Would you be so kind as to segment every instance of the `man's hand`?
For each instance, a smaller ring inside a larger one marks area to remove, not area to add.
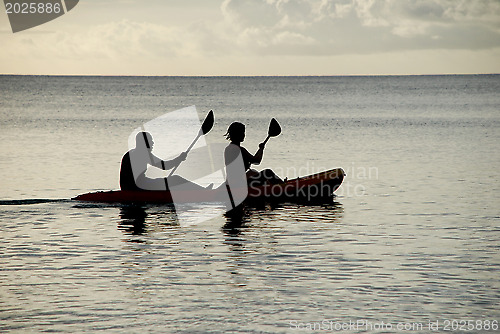
[[[184,152],[180,154],[178,158],[179,159],[182,161],[186,160],[187,156],[187,152]]]
[[[262,149],[264,149],[266,144],[263,142],[259,144],[259,148]]]

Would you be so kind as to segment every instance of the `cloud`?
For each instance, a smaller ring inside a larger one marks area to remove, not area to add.
[[[110,10],[116,5],[110,0],[83,3],[71,15],[43,26],[17,34],[6,32],[1,34],[0,73],[101,74],[193,75],[204,74],[242,74],[375,73],[416,73],[410,67],[419,66],[418,73],[439,73],[444,64],[450,63],[450,55],[461,55],[463,60],[455,60],[456,71],[446,68],[446,72],[463,73],[466,65],[468,72],[498,72],[496,57],[500,48],[500,1],[494,0],[221,0],[217,3],[196,0],[196,5],[179,0],[172,0],[176,7],[169,8],[162,0],[152,0],[153,7],[144,7],[136,0],[121,0],[118,10]],[[421,56],[428,51],[439,60],[438,70],[429,63],[433,58]],[[390,60],[390,54],[399,60],[398,70],[393,70],[395,62]],[[418,55],[410,61],[408,54]],[[492,70],[485,69],[486,62]]]
[[[440,49],[463,49],[494,48],[500,46],[500,3],[496,0],[475,1],[467,0],[274,0],[225,0],[222,6],[222,10],[228,23],[232,25],[235,32],[234,39],[239,47],[262,54],[278,54],[284,52],[288,54],[337,54],[378,52],[396,50]],[[279,36],[293,36],[296,38],[279,38]]]
[[[193,73],[188,62],[201,62],[201,57],[210,53],[202,48],[208,48],[203,39],[208,37],[199,31],[204,29],[199,26],[188,29],[144,22],[136,22],[128,20],[121,21],[92,26],[85,30],[67,31],[62,29],[52,32],[31,31],[23,34],[5,34],[2,45],[3,50],[0,54],[1,72],[6,73],[27,73],[78,74],[82,73],[95,74],[136,74],[141,73],[151,75],[176,73]]]
[[[317,0],[224,0],[220,9],[224,19],[214,22],[208,18],[179,25],[171,25],[167,22],[138,21],[128,18],[92,26],[84,30],[72,31],[58,30],[54,33],[39,35],[27,34],[15,41],[11,40],[12,45],[4,43],[17,57],[37,53],[42,57],[73,57],[121,59],[143,58],[152,60],[163,58],[182,58],[198,56],[215,57],[223,55],[264,55],[317,56],[347,54],[365,54],[396,51],[435,49],[484,49],[500,47],[500,2],[496,0]]]
[[[94,26],[84,31],[74,32],[57,31],[51,33],[18,35],[9,39],[6,52],[14,53],[20,57],[36,54],[40,57],[51,58],[74,58],[99,60],[106,59],[140,58],[165,57],[172,58],[183,57],[196,53],[197,42],[189,32],[177,28],[143,22],[136,22],[123,20],[118,22],[111,22],[106,24]]]
[[[355,1],[356,4],[355,9],[358,16],[362,21],[363,25],[368,26],[382,26],[391,28],[391,31],[397,35],[411,36],[414,35],[424,34],[436,27],[447,27],[451,29],[455,29],[461,26],[476,26],[499,32],[500,24],[500,2],[492,0],[481,1],[461,0],[385,0],[376,2],[370,1]],[[407,34],[400,34],[408,30]]]

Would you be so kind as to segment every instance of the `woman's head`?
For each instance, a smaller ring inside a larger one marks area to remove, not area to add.
[[[226,139],[230,140],[230,141],[239,143],[244,141],[245,135],[245,125],[239,122],[233,122],[228,128],[228,129],[225,135]]]

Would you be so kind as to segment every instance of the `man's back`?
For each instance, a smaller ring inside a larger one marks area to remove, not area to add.
[[[135,182],[130,156],[130,151],[123,156],[121,163],[120,174],[120,186],[121,190],[140,190],[137,186]]]

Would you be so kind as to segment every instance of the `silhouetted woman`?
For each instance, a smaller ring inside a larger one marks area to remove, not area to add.
[[[260,172],[257,171],[250,168],[252,164],[257,165],[262,161],[265,144],[260,142],[258,151],[253,156],[248,150],[241,146],[241,142],[243,142],[245,138],[245,125],[239,122],[233,122],[229,127],[225,135],[227,139],[232,142],[225,148],[225,156],[226,166],[235,159],[236,153],[241,153],[242,158],[243,160],[244,168],[249,186],[255,186],[262,185],[266,183],[274,184],[283,183],[283,181],[270,169],[266,169]]]

